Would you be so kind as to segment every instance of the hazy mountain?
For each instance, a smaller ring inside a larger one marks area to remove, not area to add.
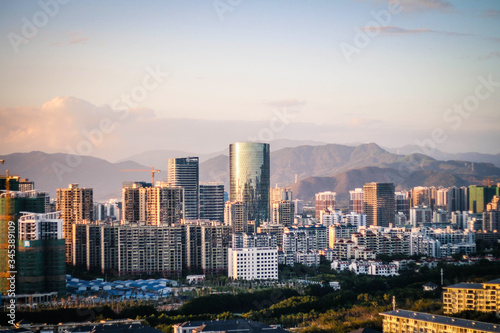
[[[351,189],[362,186],[365,182],[378,181],[390,181],[401,187],[408,188],[419,185],[434,185],[438,186],[465,185],[469,183],[477,183],[488,177],[500,177],[500,169],[489,163],[476,163],[464,161],[440,161],[423,154],[399,155],[388,152],[375,143],[359,145],[355,147],[331,144],[320,146],[302,146],[282,149],[272,153],[271,158],[271,186],[282,186],[295,183],[295,174],[298,181],[305,180],[303,184],[295,185],[294,195],[298,197],[309,198],[316,192],[338,188],[338,195],[342,192],[347,193]],[[229,161],[227,156],[222,155],[200,164],[200,180],[205,181],[225,180],[227,187]]]
[[[353,146],[331,144],[316,146],[308,145],[286,148],[271,152],[271,186],[282,186],[293,184],[294,196],[298,198],[309,199],[318,191],[335,190],[340,198],[347,195],[348,191],[372,181],[386,181],[395,183],[399,188],[409,188],[420,185],[428,185],[443,186],[476,184],[490,177],[493,182],[500,181],[500,168],[490,163],[479,163],[453,160],[441,161],[422,154],[400,155],[391,153],[372,143]],[[151,171],[125,172],[119,170],[126,169],[148,170],[153,166],[165,170],[168,157],[166,151],[155,151],[151,156],[165,155],[159,164],[148,163],[143,165],[132,161],[113,163],[97,158],[64,154],[49,154],[38,152],[12,154],[0,157],[6,161],[0,170],[9,169],[13,173],[35,181],[37,189],[49,191],[54,198],[57,187],[67,187],[69,183],[77,182],[83,187],[94,187],[95,199],[99,200],[121,196],[122,181],[129,180],[151,181]],[[223,182],[229,192],[229,159],[227,155],[220,154],[205,161],[200,164],[200,181],[205,182],[210,181]],[[156,174],[156,180],[167,180],[166,171]],[[295,174],[299,182],[295,183]]]
[[[472,152],[460,153],[449,153],[441,151],[437,149],[428,149],[426,150],[417,145],[407,145],[400,148],[384,148],[388,151],[396,154],[400,154],[407,155],[417,152],[425,153],[429,156],[439,160],[456,160],[476,162],[491,163],[495,165],[496,167],[500,167],[500,154],[489,154]]]
[[[37,151],[27,153],[17,153],[1,156],[0,159],[5,159],[5,164],[1,166],[1,173],[4,174],[4,170],[10,170],[10,175],[17,175],[34,181],[36,189],[49,192],[52,199],[55,198],[57,188],[66,188],[71,183],[79,183],[81,187],[90,187],[94,189],[94,200],[102,200],[112,198],[121,198],[121,193],[122,181],[132,180],[145,181],[151,181],[151,172],[125,172],[119,170],[126,169],[142,170],[150,168],[131,161],[116,163],[111,163],[102,159],[88,156],[81,156],[58,153],[54,154],[49,154]],[[159,179],[166,178],[166,175],[157,173],[155,179]]]
[[[348,194],[350,190],[360,187],[369,182],[390,182],[394,183],[397,189],[406,189],[418,186],[441,186],[445,187],[456,186],[463,186],[468,185],[468,182],[460,177],[449,173],[424,170],[414,171],[402,177],[398,169],[374,167],[365,167],[341,172],[331,177],[309,177],[291,185],[292,190],[295,198],[306,200],[313,200],[315,193],[323,191],[333,191],[337,193],[337,200],[346,205],[348,198]]]
[[[196,156],[195,154],[182,151],[172,150],[152,150],[132,155],[117,162],[132,161],[137,163],[151,167],[153,166],[157,169],[163,170],[167,171],[167,164],[169,158],[181,157]]]
[[[168,161],[169,158],[188,157],[188,156],[199,157],[200,163],[221,155],[229,155],[229,147],[212,153],[198,153],[173,150],[152,150],[132,155],[118,161],[118,162],[127,161],[133,161],[143,165],[154,166],[159,169],[166,170]],[[276,139],[269,144],[272,152],[289,147],[294,147],[306,145],[316,146],[326,144],[323,142],[307,140]]]

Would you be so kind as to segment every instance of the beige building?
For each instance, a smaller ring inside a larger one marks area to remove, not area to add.
[[[486,312],[495,312],[498,316],[500,313],[500,279],[496,279],[491,281],[483,283],[461,283],[445,287],[443,287],[443,306],[445,315],[466,310],[470,310]]]
[[[57,189],[57,193],[56,210],[61,212],[60,218],[63,220],[63,236],[66,241],[66,263],[72,263],[73,259],[73,249],[72,240],[73,224],[85,220],[92,221],[93,217],[93,189],[89,188],[79,188],[78,184],[70,184],[68,188]]]
[[[481,322],[462,319],[423,313],[404,310],[396,310],[380,313],[383,318],[383,333],[412,333],[416,332],[421,333],[485,333],[493,333],[500,332],[500,325]]]

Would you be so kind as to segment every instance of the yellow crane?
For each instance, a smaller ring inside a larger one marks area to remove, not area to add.
[[[4,207],[5,211],[3,215],[5,229],[4,231],[6,236],[5,239],[5,243],[0,244],[2,250],[8,252],[9,246],[8,240],[9,226],[9,221],[13,221],[13,216],[10,210],[10,180],[11,178],[9,174],[9,170],[6,170],[5,187],[5,205]],[[10,273],[7,271],[14,270],[15,265],[14,267],[10,266],[9,261],[9,255],[5,255],[5,262],[2,262],[2,266],[5,266],[6,269],[0,273],[0,278],[5,278],[10,277]],[[5,160],[0,160],[0,164],[4,164]],[[11,269],[7,269],[7,267],[12,267]],[[0,291],[5,292],[5,289]]]
[[[130,172],[151,172],[152,180],[152,186],[155,186],[154,178],[155,176],[155,172],[159,173],[162,172],[158,169],[155,169],[154,166],[150,169],[123,169],[119,171]]]

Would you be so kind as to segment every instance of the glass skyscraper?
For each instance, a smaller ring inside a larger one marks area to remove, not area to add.
[[[198,157],[188,157],[186,158],[172,158],[168,160],[168,182],[173,185],[183,187],[184,189],[184,218],[190,220],[199,219],[199,161]]]
[[[229,146],[230,172],[230,201],[234,202],[239,201],[246,203],[248,214],[248,220],[254,220],[257,228],[261,222],[269,221],[270,166],[270,149],[269,144],[265,143],[242,142],[238,143],[234,143]]]

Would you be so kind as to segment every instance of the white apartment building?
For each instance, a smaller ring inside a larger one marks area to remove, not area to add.
[[[367,261],[359,260],[334,260],[331,265],[331,268],[338,271],[349,270],[357,274],[361,274],[381,276],[392,276],[399,275],[398,270],[400,269],[396,263],[385,264],[380,261],[372,260]]]
[[[240,248],[236,249],[230,248],[228,250],[228,278],[247,280],[278,280],[278,252],[277,248],[269,248]]]

